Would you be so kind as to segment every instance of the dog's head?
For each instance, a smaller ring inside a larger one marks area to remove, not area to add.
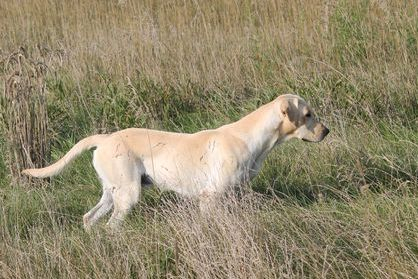
[[[298,96],[289,94],[287,95],[283,95],[278,98],[278,104],[280,109],[281,119],[279,130],[280,134],[285,135],[287,139],[294,138],[298,138],[310,142],[318,142],[323,140],[329,132],[329,129],[317,120],[313,111],[305,101]]]

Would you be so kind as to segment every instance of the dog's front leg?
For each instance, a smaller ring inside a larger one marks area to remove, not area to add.
[[[215,192],[204,191],[203,193],[199,195],[199,208],[201,212],[206,213],[216,206],[217,198],[217,193]]]

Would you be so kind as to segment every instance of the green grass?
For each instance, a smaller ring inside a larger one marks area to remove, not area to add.
[[[234,121],[282,93],[294,92],[305,98],[332,131],[323,143],[315,144],[294,141],[283,144],[270,154],[259,176],[238,196],[230,195],[210,216],[202,216],[197,210],[195,202],[153,189],[144,189],[140,203],[132,212],[119,233],[108,232],[102,221],[92,233],[86,233],[82,227],[82,217],[99,199],[101,190],[88,153],[80,157],[63,173],[47,182],[30,185],[16,183],[9,175],[8,139],[2,130],[0,144],[0,278],[168,278],[268,278],[281,277],[376,278],[416,278],[418,274],[418,140],[418,16],[414,1],[396,2],[354,0],[297,2],[293,1],[149,1],[78,1],[77,5],[57,0],[25,0],[0,2],[0,74],[4,81],[12,72],[7,58],[22,45],[31,59],[47,65],[46,86],[52,161],[61,158],[77,140],[94,133],[110,132],[133,126],[185,132],[194,132]],[[0,82],[0,92],[6,85]]]

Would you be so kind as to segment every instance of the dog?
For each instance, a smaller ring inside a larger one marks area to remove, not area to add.
[[[212,204],[217,197],[229,188],[242,184],[256,176],[269,152],[277,145],[294,138],[310,142],[318,142],[323,140],[330,130],[317,120],[308,104],[299,96],[287,94],[280,96],[237,121],[215,129],[205,130],[192,134],[168,132],[141,128],[130,128],[109,134],[98,134],[83,139],[73,146],[67,154],[55,163],[45,168],[22,170],[23,174],[41,178],[53,176],[59,173],[74,159],[84,151],[95,148],[93,159],[93,165],[103,185],[103,194],[98,204],[83,216],[84,227],[88,229],[113,208],[113,211],[107,225],[113,228],[117,228],[131,208],[138,202],[141,191],[141,185],[154,184],[162,190],[171,190],[188,197],[197,197],[201,209],[205,209]]]

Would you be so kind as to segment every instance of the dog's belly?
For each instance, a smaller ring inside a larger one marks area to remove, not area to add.
[[[146,175],[150,177],[155,185],[162,190],[169,190],[174,191],[182,195],[191,197],[200,195],[209,192],[223,192],[227,187],[232,187],[241,182],[243,176],[243,172],[236,165],[224,160],[219,160],[207,162],[197,161],[192,159],[180,161],[175,158],[170,158],[168,155],[163,158],[153,158],[153,160],[147,159],[143,161],[146,171]]]

